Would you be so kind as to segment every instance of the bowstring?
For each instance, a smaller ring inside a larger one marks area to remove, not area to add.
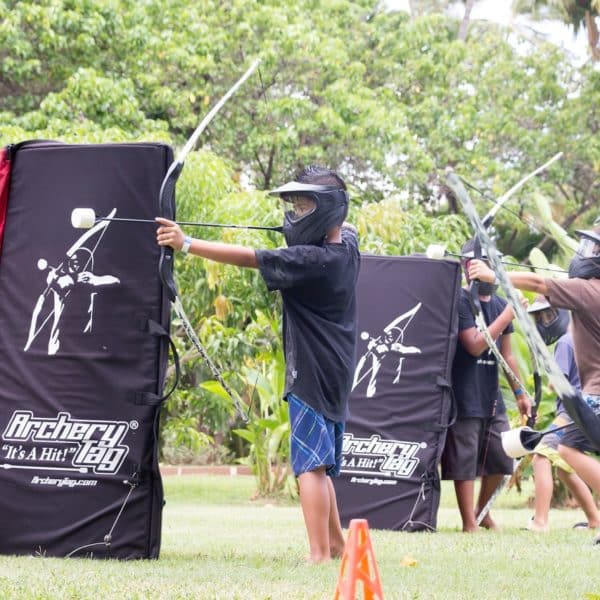
[[[496,199],[473,184],[460,175],[456,175],[464,185],[474,191],[487,201],[492,203],[499,208],[509,213],[515,217],[521,222],[526,225],[535,233],[541,233],[548,238],[554,241],[554,243],[558,244],[555,238],[555,234],[544,224],[539,222],[528,216],[521,214],[514,210],[506,207],[505,203],[500,202]],[[518,264],[515,266],[527,266],[536,270],[538,269],[551,270],[540,267],[536,267],[532,265],[522,265]],[[579,251],[574,252],[580,256]],[[507,264],[511,263],[503,263]]]

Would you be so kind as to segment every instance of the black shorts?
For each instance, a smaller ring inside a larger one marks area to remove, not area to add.
[[[560,444],[569,447],[574,448],[582,452],[588,452],[596,454],[600,454],[600,448],[592,443],[582,432],[579,428],[567,428],[564,435],[560,440]],[[586,403],[594,409],[598,418],[600,418],[600,395],[585,394],[584,392],[583,397]]]
[[[490,418],[471,418],[459,419],[449,428],[441,463],[443,479],[452,480],[475,480],[478,476],[493,475],[507,475],[512,474],[514,466],[513,459],[507,456],[501,446],[501,433],[510,429],[506,414],[499,414]]]
[[[578,427],[571,428],[568,428],[560,439],[559,444],[576,449],[582,452],[588,452],[596,454],[600,454],[600,449],[592,444],[590,440],[586,437]]]

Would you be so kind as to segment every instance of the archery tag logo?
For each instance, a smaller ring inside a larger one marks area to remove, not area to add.
[[[405,333],[411,322],[423,304],[419,302],[411,309],[392,320],[383,330],[380,335],[375,336],[366,331],[360,333],[361,340],[368,342],[366,352],[359,358],[354,374],[352,391],[363,382],[367,380],[366,397],[371,399],[377,392],[377,377],[383,362],[389,353],[398,357],[396,372],[393,384],[399,383],[405,358],[409,355],[420,354],[422,350],[415,346],[409,346],[404,344]]]
[[[0,468],[58,471],[69,471],[81,473],[114,474],[119,470],[129,452],[129,447],[122,442],[129,431],[138,427],[137,421],[128,422],[120,421],[86,420],[73,419],[69,413],[61,412],[54,418],[36,418],[31,411],[15,411],[2,434],[3,443],[0,449],[4,463],[0,462]]]
[[[427,448],[426,442],[413,442],[383,439],[378,435],[373,435],[367,438],[363,437],[356,437],[351,433],[344,434],[341,472],[351,475],[363,475],[368,477],[351,477],[351,483],[366,483],[372,485],[396,485],[398,479],[410,478],[415,471],[420,461],[417,455],[419,450]]]
[[[23,352],[28,352],[37,337],[47,339],[47,355],[56,355],[61,347],[61,329],[64,319],[63,312],[78,301],[84,303],[87,316],[80,324],[80,332],[88,334],[93,332],[94,312],[96,298],[103,288],[120,284],[120,279],[110,274],[98,274],[95,265],[95,255],[111,220],[102,220],[81,235],[59,260],[56,266],[49,265],[47,258],[40,258],[37,262],[37,267],[42,273],[45,280],[45,285],[33,307],[28,333]],[[116,213],[116,208],[109,213],[107,219],[113,218]]]

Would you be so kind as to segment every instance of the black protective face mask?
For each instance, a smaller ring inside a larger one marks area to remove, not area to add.
[[[568,273],[570,278],[576,278],[587,279],[600,278],[600,259],[586,258],[575,255],[572,259],[569,265]]]
[[[570,263],[568,272],[570,278],[578,278],[585,279],[600,278],[600,256],[598,253],[600,245],[600,234],[593,230],[577,230],[577,233],[581,236],[579,248],[573,257]]]
[[[554,343],[567,332],[569,321],[569,312],[565,309],[549,309],[549,314],[555,315],[553,320],[536,318],[536,327],[546,345],[550,345]]]
[[[348,207],[347,193],[342,189],[322,192],[303,192],[303,194],[315,200],[316,204],[315,210],[306,216],[300,219],[295,218],[290,210],[285,212],[283,222],[283,233],[288,246],[301,245],[322,245],[329,229],[337,225],[341,225],[346,218]]]
[[[498,288],[498,285],[492,283],[480,281],[478,287],[478,291],[480,295],[486,296],[495,294]]]

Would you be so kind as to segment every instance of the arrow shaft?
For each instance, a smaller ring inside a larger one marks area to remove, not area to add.
[[[264,230],[281,232],[282,228],[278,226],[265,226],[245,225],[227,224],[181,221],[176,221],[177,225],[203,227],[211,227],[226,228],[241,229]],[[147,219],[127,218],[105,217],[97,217],[96,223],[104,221],[124,222],[133,223],[144,223],[157,225],[156,220]]]
[[[543,267],[536,267],[530,264],[521,263],[505,261],[499,261],[503,264],[511,266],[517,266],[529,269],[542,270],[553,272],[562,273],[566,273],[566,269]],[[468,259],[472,259],[473,257],[447,251],[445,251],[445,255],[460,258]]]
[[[19,465],[4,463],[5,464],[0,464],[0,468],[8,469],[31,470],[63,471],[77,472],[82,473],[87,473],[88,469],[85,467],[76,468],[74,467],[49,467],[39,466]]]

